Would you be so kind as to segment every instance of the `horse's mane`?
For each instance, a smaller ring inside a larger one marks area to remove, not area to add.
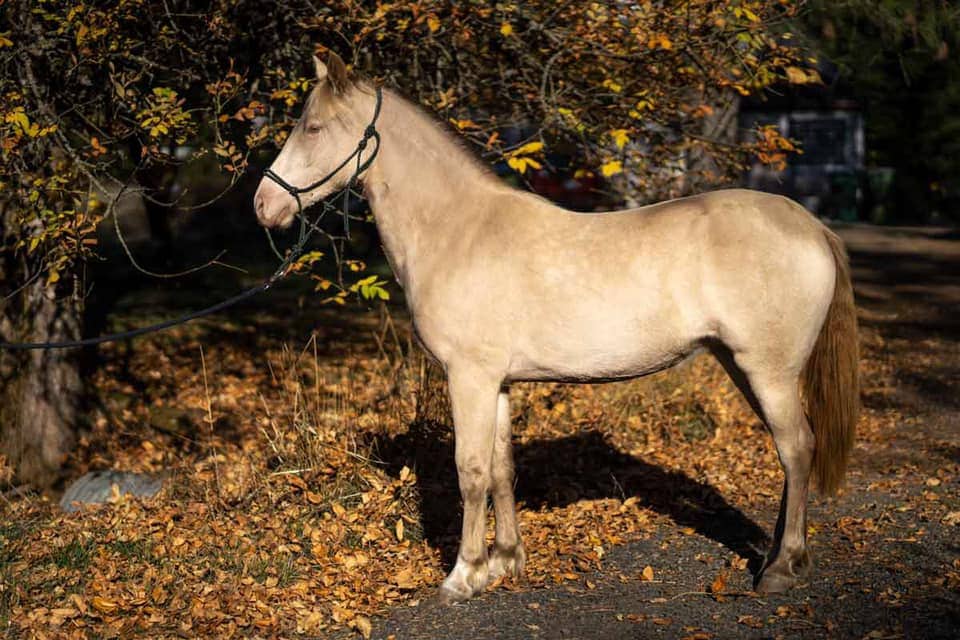
[[[434,115],[426,111],[424,107],[407,98],[397,91],[392,89],[384,89],[385,97],[389,96],[403,109],[403,113],[398,114],[400,118],[407,118],[430,137],[431,142],[439,147],[441,152],[449,157],[450,162],[469,169],[471,173],[480,175],[491,180],[496,180],[496,176],[488,164],[483,162],[468,145],[465,140],[454,131],[451,126],[441,121]],[[375,91],[372,84],[365,83],[361,90]]]

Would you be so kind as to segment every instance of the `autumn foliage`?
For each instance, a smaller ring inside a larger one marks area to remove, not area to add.
[[[131,181],[149,167],[216,164],[232,185],[260,148],[268,152],[284,140],[309,86],[309,54],[330,46],[359,71],[400,88],[449,122],[490,161],[504,160],[521,175],[546,163],[544,152],[560,150],[577,158],[581,173],[596,172],[613,179],[612,190],[642,202],[730,179],[753,154],[779,165],[786,147],[774,130],[744,141],[730,134],[736,98],[784,82],[817,81],[783,23],[798,11],[798,3],[783,0],[598,3],[538,1],[498,4],[428,0],[386,3],[329,2],[318,5],[281,2],[266,12],[258,2],[127,1],[99,3],[58,1],[22,2],[6,1],[0,33],[0,149],[0,188],[15,213],[4,228],[8,249],[18,253],[52,285],[95,250],[94,228],[113,205],[106,195],[121,189],[146,189],[145,196],[165,200],[168,195]],[[517,126],[524,139],[505,141],[505,131]],[[189,200],[169,202],[174,207],[200,204]]]

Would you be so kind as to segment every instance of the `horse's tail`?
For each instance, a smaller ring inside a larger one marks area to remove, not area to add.
[[[813,470],[820,492],[832,495],[842,484],[850,452],[854,442],[856,424],[860,408],[859,399],[858,340],[857,319],[847,254],[839,237],[825,227],[824,231],[836,264],[836,278],[833,296],[828,313],[803,373],[802,380],[807,415],[815,436],[815,451],[813,459]]]

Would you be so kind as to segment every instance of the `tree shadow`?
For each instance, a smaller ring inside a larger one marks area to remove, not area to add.
[[[670,518],[680,526],[693,528],[696,532],[717,542],[747,559],[749,569],[755,576],[762,566],[763,556],[756,550],[768,547],[769,537],[760,526],[726,501],[714,487],[692,479],[682,473],[663,469],[617,450],[600,431],[586,431],[570,436],[513,444],[517,474],[515,489],[520,508],[535,509],[563,507],[582,500],[637,497],[642,505]],[[424,538],[440,550],[444,561],[450,567],[455,561],[460,535],[461,504],[455,468],[453,445],[449,427],[436,421],[422,420],[413,423],[408,432],[394,437],[384,437],[375,442],[375,450],[390,472],[397,475],[404,465],[416,470]]]

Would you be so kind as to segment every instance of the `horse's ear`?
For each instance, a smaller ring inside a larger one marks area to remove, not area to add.
[[[319,84],[324,83],[327,79],[329,73],[327,65],[319,58],[319,56],[314,55],[313,59],[315,66],[316,78]]]
[[[345,64],[341,58],[335,53],[330,51],[325,64],[319,57],[314,56],[314,61],[318,83],[322,83],[325,81],[329,82],[332,88],[339,93],[345,91],[349,85],[349,74]]]

